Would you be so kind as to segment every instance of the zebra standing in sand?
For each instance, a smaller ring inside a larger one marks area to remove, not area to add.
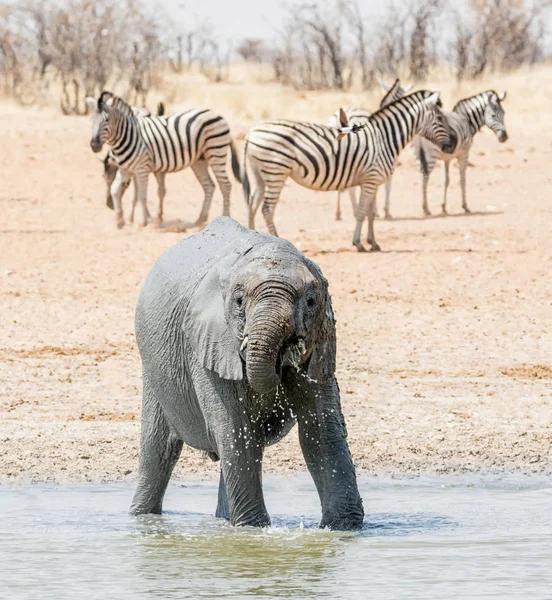
[[[117,174],[119,168],[115,158],[110,150],[104,159],[97,157],[103,166],[103,177],[106,184],[106,206],[113,211],[114,206],[111,191],[111,187]],[[161,223],[163,211],[163,202],[165,194],[164,173],[160,173],[155,175],[158,181],[158,195],[159,201],[158,218]],[[134,178],[134,193],[129,221],[133,224],[135,208],[138,202],[138,185]],[[153,113],[142,107],[131,106],[132,110],[136,116],[140,117],[149,116]],[[165,104],[161,102],[158,104],[156,116],[163,116],[165,113]],[[126,189],[130,184],[130,179],[123,187],[122,196]],[[148,209],[148,219],[150,217]]]
[[[507,141],[508,137],[504,120],[504,111],[501,104],[506,96],[506,91],[499,95],[494,90],[489,90],[461,100],[454,107],[452,113],[444,112],[458,139],[457,145],[452,153],[444,153],[436,146],[424,139],[418,138],[414,145],[415,153],[423,181],[423,211],[425,215],[430,215],[427,198],[427,190],[430,175],[438,160],[443,161],[444,173],[444,193],[442,207],[443,214],[447,214],[447,191],[450,179],[449,174],[450,163],[453,159],[457,159],[459,164],[462,201],[462,207],[466,213],[470,212],[467,204],[466,191],[466,173],[469,155],[475,134],[485,125],[493,131],[501,143]]]
[[[412,87],[412,85],[402,88],[398,77],[389,89],[382,80],[380,83],[386,92],[380,103],[380,109],[408,94]],[[346,107],[344,110],[350,123],[355,123],[360,124],[367,120],[373,113],[365,109],[356,107]],[[390,218],[389,209],[389,201],[391,189],[391,177],[385,184],[385,192],[386,196],[385,203],[385,219]],[[340,123],[340,116],[339,110],[330,116],[326,124],[330,127],[339,127]],[[348,193],[350,198],[353,216],[356,212],[357,201],[355,188],[348,188]],[[337,191],[337,202],[335,220],[341,220],[341,208],[340,204],[341,196],[341,192]],[[373,208],[377,211],[377,207],[375,204]],[[394,171],[397,166],[395,162]]]
[[[273,220],[273,213],[285,181],[289,177],[301,185],[315,190],[326,191],[342,190],[361,185],[361,197],[356,213],[356,226],[352,244],[360,251],[366,251],[361,242],[361,230],[364,219],[368,215],[368,242],[373,250],[380,250],[375,240],[373,225],[373,207],[378,187],[387,180],[392,172],[398,153],[419,133],[434,142],[444,151],[451,151],[456,145],[456,137],[438,107],[439,93],[427,91],[418,91],[388,105],[368,118],[356,135],[349,135],[340,140],[335,129],[322,125],[286,120],[267,121],[252,129],[246,137],[243,184],[245,197],[249,208],[249,227],[254,229],[255,214],[260,204],[269,232],[273,235],[278,235]],[[256,188],[251,194],[248,170],[251,174]]]
[[[223,215],[229,215],[231,184],[226,172],[226,164],[229,149],[232,156],[232,169],[237,181],[241,180],[239,163],[228,125],[224,118],[210,109],[193,109],[167,116],[136,116],[126,101],[104,90],[98,100],[91,98],[85,99],[92,110],[92,133],[90,145],[94,152],[100,152],[105,142],[111,146],[111,153],[120,166],[112,186],[112,193],[118,228],[124,226],[121,204],[122,192],[133,175],[138,185],[138,195],[142,210],[142,225],[146,226],[148,217],[147,200],[147,182],[149,174],[176,172],[190,166],[200,182],[211,182],[209,188],[204,186],[205,200],[199,222],[206,221],[213,193],[213,187],[207,166],[212,169],[223,195]],[[161,206],[165,191],[164,187],[159,192]]]

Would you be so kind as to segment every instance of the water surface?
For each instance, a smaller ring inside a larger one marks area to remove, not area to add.
[[[317,530],[320,508],[314,487],[307,474],[288,478],[268,478],[265,484],[267,504],[274,523],[268,530],[237,529],[212,516],[216,502],[216,482],[190,481],[171,484],[165,500],[165,515],[133,518],[126,515],[134,487],[127,484],[39,485],[0,488],[0,595],[1,599],[103,600],[253,598],[410,599],[483,598],[552,599],[552,484],[543,478],[507,477],[458,477],[413,479],[359,478],[366,515],[364,530],[356,534]]]

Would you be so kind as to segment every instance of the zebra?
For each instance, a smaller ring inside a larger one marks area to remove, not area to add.
[[[210,109],[193,109],[166,116],[136,116],[126,101],[104,90],[98,100],[88,97],[86,103],[92,110],[92,134],[90,144],[95,153],[101,151],[104,143],[108,143],[119,168],[111,187],[118,228],[124,227],[121,203],[123,189],[133,175],[138,186],[138,196],[142,209],[142,226],[147,225],[147,181],[150,173],[156,174],[160,186],[159,193],[161,207],[165,192],[158,175],[181,170],[190,166],[205,190],[205,198],[198,224],[207,221],[214,188],[207,166],[212,169],[223,195],[223,214],[229,216],[231,185],[226,172],[226,162],[229,149],[232,157],[232,169],[236,180],[241,181],[240,167],[234,142],[231,137],[229,127],[225,119]]]
[[[296,182],[311,189],[323,191],[343,190],[357,185],[361,185],[361,197],[356,213],[356,226],[352,244],[360,251],[366,251],[360,239],[363,220],[368,215],[368,242],[373,250],[380,250],[375,240],[373,225],[373,206],[377,188],[389,178],[397,156],[414,135],[421,134],[435,143],[444,151],[451,151],[456,145],[456,137],[438,107],[439,93],[422,90],[409,95],[390,104],[367,119],[358,133],[339,140],[335,129],[323,125],[287,120],[268,121],[250,130],[246,138],[243,172],[243,190],[249,209],[249,227],[254,229],[256,211],[260,205],[269,231],[273,235],[278,235],[273,220],[273,213],[286,179],[290,177]],[[255,183],[255,190],[251,193],[248,169]]]
[[[508,138],[504,120],[505,113],[501,103],[506,99],[506,91],[499,95],[493,90],[489,90],[461,100],[454,106],[452,113],[444,112],[459,141],[452,153],[445,154],[430,142],[424,139],[419,138],[415,140],[414,147],[416,157],[422,177],[423,189],[423,211],[426,216],[431,214],[428,207],[427,190],[430,175],[438,160],[443,161],[444,171],[444,193],[442,207],[443,214],[447,214],[447,191],[450,179],[449,174],[450,163],[453,159],[457,159],[459,164],[462,201],[462,208],[467,213],[471,212],[467,205],[466,190],[466,173],[469,155],[475,134],[485,125],[495,133],[500,143],[506,142]]]
[[[118,165],[115,158],[110,151],[103,159],[97,158],[103,164],[103,177],[106,184],[106,206],[113,211],[113,199],[111,193],[111,187],[118,171]],[[164,187],[164,173],[160,173],[157,180],[163,179],[162,185],[158,184],[159,204],[158,215],[159,221],[162,221],[163,206],[164,193],[162,197],[159,193]],[[134,179],[134,193],[131,212],[128,220],[133,224],[135,208],[138,201],[138,185]],[[132,106],[132,110],[137,117],[151,116],[151,112],[144,108]],[[156,116],[163,116],[166,112],[164,103],[159,101]],[[123,186],[123,195],[130,182]],[[150,217],[148,209],[148,219]]]
[[[382,81],[379,83],[386,92],[380,103],[380,108],[384,107],[390,103],[408,94],[413,85],[409,85],[405,88],[402,87],[398,77],[390,88]],[[370,117],[372,113],[366,109],[355,107],[346,107],[344,110],[350,123],[362,123]],[[391,188],[391,177],[385,184],[386,199],[385,200],[385,219],[391,218],[389,211],[389,203]],[[338,110],[328,118],[326,125],[330,127],[338,127],[340,124],[340,115]],[[348,191],[354,216],[356,212],[357,201],[355,188],[349,188]],[[337,191],[336,221],[341,220],[341,209],[340,202],[341,192]],[[374,204],[374,208],[377,214],[376,204]],[[396,163],[394,169],[396,168]]]

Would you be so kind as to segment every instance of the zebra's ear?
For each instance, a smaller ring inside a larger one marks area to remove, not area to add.
[[[440,101],[440,92],[434,92],[428,97],[427,97],[425,101],[426,105],[431,107],[438,106]]]
[[[348,118],[343,108],[340,108],[339,111],[340,127],[344,127],[348,126]]]
[[[97,100],[91,97],[86,97],[85,99],[85,103],[89,111],[93,111],[96,109],[97,105]]]
[[[506,91],[503,91],[502,94],[498,94],[498,98],[500,102],[504,101],[506,99],[507,93]]]

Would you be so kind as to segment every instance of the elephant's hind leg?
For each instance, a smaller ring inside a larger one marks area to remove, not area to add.
[[[152,513],[161,514],[164,495],[174,467],[179,458],[183,444],[170,429],[162,410],[152,391],[144,379],[144,389],[142,413],[142,425],[139,468],[138,482],[129,513],[135,515]]]

